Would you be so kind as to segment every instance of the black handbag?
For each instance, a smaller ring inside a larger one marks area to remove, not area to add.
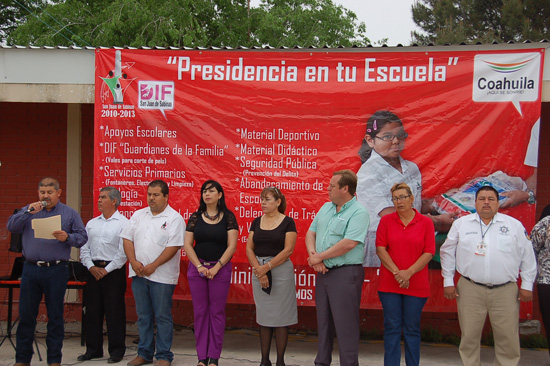
[[[71,260],[68,262],[69,276],[69,281],[76,281],[83,282],[87,281],[89,273],[89,271],[85,265],[80,262],[79,262]]]

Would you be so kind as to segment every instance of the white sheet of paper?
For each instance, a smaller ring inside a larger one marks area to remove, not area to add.
[[[61,215],[57,215],[52,217],[47,218],[35,219],[32,220],[32,226],[34,233],[35,238],[48,239],[56,239],[52,232],[61,230]]]

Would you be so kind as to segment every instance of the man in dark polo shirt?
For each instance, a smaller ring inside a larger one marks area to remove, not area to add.
[[[55,178],[48,177],[41,180],[38,187],[39,200],[26,206],[22,210],[10,217],[7,227],[10,232],[22,233],[23,254],[26,259],[24,264],[20,290],[19,311],[20,319],[16,335],[16,366],[26,366],[30,365],[33,353],[33,343],[39,306],[43,296],[46,304],[48,320],[46,341],[47,349],[47,364],[53,366],[59,366],[62,358],[62,349],[64,334],[64,297],[67,286],[68,276],[68,269],[67,264],[70,257],[71,247],[79,248],[85,244],[87,240],[86,230],[78,213],[73,209],[58,201],[62,191],[59,187],[59,183]],[[37,238],[33,226],[33,222],[38,223],[37,219],[53,218],[60,215],[61,229],[53,232],[51,239]]]

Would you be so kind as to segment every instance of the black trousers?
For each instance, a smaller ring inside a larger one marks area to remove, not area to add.
[[[126,319],[125,299],[126,283],[126,265],[121,268],[113,271],[103,278],[98,281],[90,274],[85,288],[86,294],[86,354],[95,357],[103,357],[103,319],[105,318],[107,327],[108,343],[108,351],[110,356],[116,358],[121,358],[125,355]]]
[[[537,286],[539,302],[539,306],[542,317],[543,322],[546,333],[547,340],[550,340],[550,284],[542,284],[538,283]],[[549,351],[550,353],[550,348]]]

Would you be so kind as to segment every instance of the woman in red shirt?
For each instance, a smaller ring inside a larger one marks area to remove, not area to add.
[[[403,330],[405,344],[405,360],[407,366],[419,365],[420,355],[420,323],[422,310],[430,294],[430,289],[427,265],[435,253],[435,237],[434,226],[431,220],[413,208],[414,197],[409,186],[404,183],[397,183],[391,189],[392,199],[396,212],[387,215],[382,218],[378,227],[376,242],[377,252],[382,264],[378,291],[384,314],[384,345],[385,349],[384,366],[400,366],[401,352],[400,339]]]

